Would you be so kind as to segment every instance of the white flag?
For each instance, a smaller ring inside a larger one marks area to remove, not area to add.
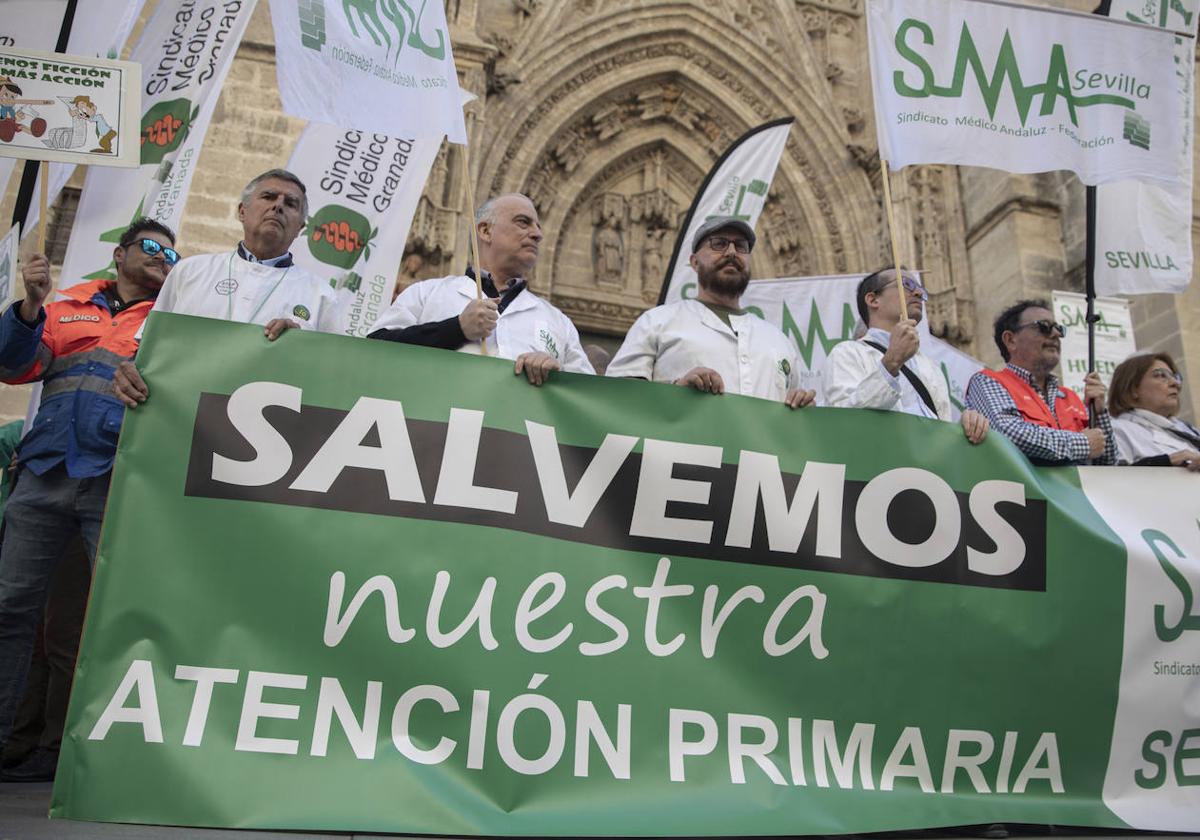
[[[1183,140],[1180,158],[1183,183],[1176,185],[1149,184],[1136,181],[1124,181],[1098,186],[1096,197],[1096,291],[1099,295],[1182,292],[1191,280],[1193,262],[1192,225],[1194,106],[1193,58],[1195,39],[1175,36],[1174,67],[1183,89],[1181,103],[1182,115],[1179,127]],[[1179,32],[1197,33],[1200,0],[1112,0],[1109,17],[1134,20]]]
[[[284,112],[305,119],[395,137],[448,137],[452,143],[466,144],[466,133],[451,43],[442,0],[324,2],[320,0],[271,0],[278,82]]]
[[[794,119],[789,117],[758,126],[739,138],[716,162],[699,190],[677,239],[666,276],[667,280],[660,295],[659,304],[695,296],[696,273],[689,264],[692,239],[701,226],[710,218],[720,216],[736,216],[754,228],[761,213]]]
[[[91,0],[86,4],[80,4],[76,8],[67,45],[66,53],[71,55],[106,58],[118,58],[127,38],[143,7],[145,0]],[[48,206],[52,206],[66,183],[74,172],[75,164],[51,163],[48,197]],[[39,203],[32,202],[27,213],[23,230],[26,237],[35,230],[39,217]],[[33,196],[40,193],[40,172],[35,181]],[[54,45],[50,44],[46,49],[52,49]]]
[[[864,274],[758,280],[751,282],[741,299],[741,305],[778,327],[797,347],[800,364],[799,387],[817,391],[817,404],[823,404],[822,368],[831,349],[841,341],[852,340],[860,320],[855,305],[855,292]],[[965,389],[972,375],[983,368],[983,364],[930,334],[927,319],[922,319],[918,328],[921,352],[937,365],[946,381],[951,399],[953,419],[957,419],[965,406]]]
[[[305,129],[287,167],[306,183],[310,214],[302,237],[291,247],[297,264],[320,277],[328,277],[344,298],[344,333],[353,336],[366,336],[380,313],[390,305],[411,221],[440,146],[441,140],[392,138],[315,123]]]
[[[894,170],[910,164],[939,163],[985,166],[1020,173],[1071,170],[1088,185],[1133,178],[1181,184],[1181,83],[1173,67],[1174,37],[1165,30],[1063,11],[968,0],[867,0],[869,50],[880,152]]]
[[[61,273],[63,288],[85,279],[115,276],[111,254],[121,232],[138,216],[150,216],[177,231],[201,146],[227,72],[255,5],[255,0],[162,0],[130,58],[143,64],[141,167],[131,170],[89,168]]]

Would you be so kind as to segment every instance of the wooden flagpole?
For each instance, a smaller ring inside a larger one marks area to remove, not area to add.
[[[899,296],[901,319],[907,319],[907,302],[902,280],[897,234],[894,215],[894,210],[890,191],[889,170],[887,160],[881,157],[880,161],[884,199],[895,275],[895,281]]]
[[[476,208],[473,180],[469,151],[472,130],[475,119],[475,110],[467,110],[467,142],[463,147],[463,163],[467,202],[467,215],[470,233],[469,243],[471,248],[472,262],[475,271],[476,293],[477,300],[483,299],[482,278],[483,268],[480,260],[477,227],[475,216]],[[486,335],[480,341],[482,355],[489,355]]]
[[[37,253],[45,254],[46,233],[48,209],[49,165],[48,161],[42,160],[40,164],[39,173],[40,178],[38,231],[37,238]]]

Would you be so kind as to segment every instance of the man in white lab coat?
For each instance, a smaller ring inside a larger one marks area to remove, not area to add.
[[[263,325],[266,337],[273,341],[287,329],[310,329],[339,333],[337,295],[327,282],[295,265],[289,249],[303,227],[307,216],[306,188],[297,176],[283,169],[272,169],[249,181],[238,204],[238,217],[243,227],[243,239],[233,251],[189,257],[179,262],[168,276],[154,306],[154,312],[168,312]],[[115,394],[131,409],[148,398],[148,387],[131,361],[120,365],[113,379]]]
[[[682,385],[713,394],[732,393],[783,402],[793,409],[813,403],[814,391],[797,388],[799,364],[795,346],[776,326],[740,308],[740,298],[750,280],[750,255],[756,240],[753,228],[737,217],[717,217],[702,225],[693,238],[690,262],[698,276],[699,292],[696,298],[656,307],[640,315],[606,370],[606,375]]]
[[[419,281],[405,289],[375,323],[371,338],[479,354],[485,344],[488,354],[515,361],[514,373],[524,374],[533,385],[541,385],[555,369],[590,374],[594,372],[581,345],[576,327],[560,310],[528,290],[526,277],[536,264],[542,233],[536,210],[528,197],[513,193],[492,198],[479,208],[476,218],[484,297],[478,299],[475,273],[470,268],[466,274]]]
[[[902,270],[901,281],[905,290],[906,312],[902,313],[894,269],[884,269],[866,276],[856,288],[856,306],[868,332],[859,340],[841,342],[830,351],[822,371],[825,404],[833,407],[866,408],[901,412],[933,419],[952,421],[948,386],[939,368],[921,352],[917,328],[928,296],[918,277]],[[962,412],[960,421],[969,442],[978,443],[987,435],[988,421],[981,413],[969,409]]]

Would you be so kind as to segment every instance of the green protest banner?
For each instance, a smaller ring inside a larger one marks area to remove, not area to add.
[[[972,448],[955,425],[865,411],[805,409],[648,383],[559,374],[535,389],[502,360],[296,331],[268,344],[259,327],[154,313],[139,357],[152,397],[126,417],[50,815],[74,819],[209,826],[477,835],[769,835],[858,832],[992,822],[1200,829],[1200,725],[1193,697],[1200,661],[1191,593],[1200,580],[1195,478],[1181,470],[1035,470],[998,435]]]

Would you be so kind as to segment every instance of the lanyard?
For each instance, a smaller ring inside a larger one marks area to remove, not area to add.
[[[245,322],[250,323],[256,323],[255,319],[265,304],[271,297],[290,271],[291,266],[288,267],[258,304]],[[234,294],[232,290],[227,300],[227,321],[233,321],[233,300]],[[232,265],[236,252],[230,255],[227,267],[227,280],[233,283],[232,272]]]

